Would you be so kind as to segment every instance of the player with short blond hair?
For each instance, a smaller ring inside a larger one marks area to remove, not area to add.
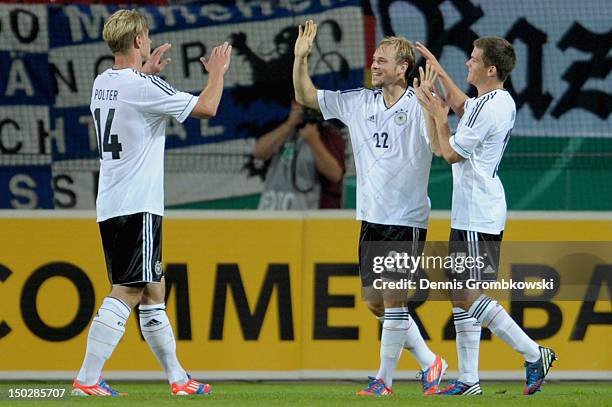
[[[396,62],[400,64],[406,62],[410,68],[406,70],[406,75],[409,75],[412,69],[416,63],[415,48],[412,42],[407,39],[403,37],[392,36],[388,36],[379,42],[377,48],[384,47],[390,47],[395,49],[395,58]]]
[[[407,348],[415,357],[420,366],[424,395],[435,394],[447,366],[445,361],[430,350],[424,341],[418,327],[407,309],[407,290],[374,290],[374,283],[377,277],[366,260],[373,250],[370,242],[411,242],[413,255],[420,254],[426,238],[428,218],[430,209],[427,187],[433,152],[437,152],[437,144],[428,140],[426,118],[414,95],[414,89],[407,83],[407,76],[414,67],[414,47],[407,39],[399,37],[385,38],[375,50],[371,67],[373,89],[362,88],[343,91],[316,90],[308,73],[308,59],[316,33],[316,25],[310,19],[300,29],[294,52],[293,82],[297,101],[310,108],[320,110],[326,119],[338,118],[348,126],[357,173],[357,219],[362,221],[359,242],[360,273],[362,285],[369,308],[383,323],[380,351],[381,364],[378,373],[358,395],[387,396],[392,394],[392,379],[403,348]],[[426,72],[422,72],[421,79],[426,82],[434,79]],[[399,279],[398,273],[383,278]]]
[[[216,115],[223,89],[223,78],[230,64],[231,48],[227,43],[214,48],[209,59],[200,59],[209,74],[208,83],[199,96],[179,91],[157,75],[170,61],[162,57],[171,44],[164,44],[151,53],[148,25],[143,15],[134,10],[118,10],[105,23],[103,37],[114,54],[114,66],[98,75],[94,82],[90,106],[96,130],[99,151],[100,167],[98,191],[96,206],[99,226],[109,279],[112,285],[111,292],[103,301],[91,324],[87,339],[87,348],[82,366],[73,384],[72,394],[82,396],[121,396],[100,377],[103,367],[123,336],[131,310],[139,304],[140,324],[142,335],[164,369],[174,395],[210,394],[210,385],[197,382],[187,374],[177,359],[175,338],[165,310],[165,281],[162,268],[162,219],[164,211],[164,155],[166,123],[168,116],[182,122],[189,116],[205,119]]]
[[[144,16],[135,10],[119,10],[109,17],[104,25],[103,32],[103,38],[113,53],[127,53],[132,47],[133,42],[137,35],[141,35],[148,31],[148,25]]]

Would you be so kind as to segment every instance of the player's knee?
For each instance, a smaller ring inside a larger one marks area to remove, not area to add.
[[[385,310],[384,304],[381,300],[381,302],[375,301],[369,301],[367,302],[368,308],[376,317],[380,317],[384,316],[384,308]]]
[[[470,301],[464,300],[451,300],[453,307],[457,307],[462,309],[467,312],[470,308],[472,304]]]
[[[138,304],[140,303],[143,295],[144,290],[144,286],[140,287],[126,286],[113,286],[113,287],[109,296],[120,299],[126,303],[130,308],[134,308]]]
[[[140,302],[142,304],[148,305],[164,303],[165,302],[164,293],[146,291],[146,289],[142,294],[142,298]]]
[[[142,299],[140,303],[146,305],[160,304],[165,302],[165,280],[162,276],[160,283],[150,283],[146,285],[144,290],[142,294]]]
[[[452,292],[451,293],[451,302],[454,308],[455,307],[461,308],[467,312],[475,301],[477,300],[481,293],[476,290],[457,290]]]

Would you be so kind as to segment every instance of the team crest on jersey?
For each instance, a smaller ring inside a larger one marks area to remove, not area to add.
[[[404,125],[407,121],[407,115],[406,113],[402,111],[399,111],[395,113],[394,120],[395,124],[399,126],[400,125]]]
[[[162,273],[162,263],[159,261],[158,260],[155,264],[154,270],[156,275],[161,275]]]

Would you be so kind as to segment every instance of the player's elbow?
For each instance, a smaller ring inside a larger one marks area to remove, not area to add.
[[[457,116],[459,118],[461,118],[463,116],[464,112],[464,106],[465,100],[463,100],[461,101],[450,104],[450,106],[453,111]]]
[[[343,179],[343,173],[342,169],[338,168],[330,172],[326,177],[329,182],[334,183],[338,183],[342,181]]]
[[[456,152],[451,149],[450,151],[443,151],[441,155],[449,164],[452,164],[463,161],[464,159],[463,157],[459,156]]]
[[[300,104],[308,108],[316,110],[320,110],[317,98],[317,94],[315,88],[305,90],[296,88],[295,91],[295,100]]]
[[[193,117],[201,119],[209,119],[215,117],[218,109],[218,105],[214,105],[210,104],[200,101],[196,105],[191,114]]]
[[[305,94],[305,92],[297,91],[296,89],[295,96],[295,100],[300,104],[307,107],[311,107],[308,99]]]
[[[215,117],[217,113],[217,107],[207,106],[205,106],[200,112],[200,118],[205,119],[209,119]]]
[[[295,101],[301,104],[301,102],[303,98],[303,93],[301,88],[298,83],[297,84],[294,80],[294,97]]]

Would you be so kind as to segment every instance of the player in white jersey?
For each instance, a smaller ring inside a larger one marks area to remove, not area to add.
[[[82,366],[73,384],[73,395],[112,396],[121,395],[101,379],[101,370],[125,332],[125,327],[132,308],[139,304],[140,327],[144,338],[167,374],[173,395],[210,394],[210,385],[197,382],[187,374],[177,359],[175,338],[165,310],[165,285],[161,261],[162,219],[164,207],[164,150],[166,121],[170,116],[182,123],[188,116],[205,119],[215,116],[223,90],[223,77],[230,64],[231,47],[226,43],[213,49],[208,61],[202,58],[202,63],[209,74],[208,83],[199,96],[178,91],[157,76],[170,60],[162,58],[171,45],[164,44],[151,53],[148,25],[144,16],[134,10],[119,10],[106,21],[103,31],[104,40],[114,54],[114,65],[95,79],[92,92],[91,109],[98,139],[100,170],[97,203],[97,214],[109,278],[112,288],[93,319],[88,335],[86,352]]]
[[[433,117],[442,155],[452,165],[453,187],[450,245],[451,255],[481,258],[481,267],[473,267],[468,274],[450,270],[449,278],[460,281],[496,279],[499,263],[500,247],[506,220],[506,204],[503,186],[497,172],[515,120],[516,110],[514,100],[502,86],[517,62],[512,44],[500,37],[483,37],[476,40],[470,57],[466,64],[468,68],[467,81],[478,89],[478,97],[470,98],[461,91],[427,48],[417,42],[417,47],[438,74],[446,93],[447,104],[442,98],[438,89],[419,87],[415,90],[420,102]],[[478,374],[478,357],[482,324],[525,357],[526,383],[523,393],[529,395],[538,392],[556,356],[551,349],[540,346],[529,337],[497,302],[479,290],[453,290],[451,297],[456,335],[456,343],[459,362],[459,379],[440,392],[444,395],[482,395]],[[448,124],[449,105],[460,118],[456,132],[452,136]]]
[[[420,364],[424,395],[435,394],[447,363],[428,348],[407,309],[407,290],[378,290],[376,280],[381,281],[381,276],[373,273],[371,258],[377,242],[409,242],[411,255],[420,255],[425,240],[430,206],[427,194],[427,186],[433,150],[437,150],[437,145],[430,145],[427,134],[425,116],[406,77],[415,64],[414,46],[403,37],[388,37],[379,44],[374,54],[372,66],[372,82],[376,89],[363,88],[344,91],[316,90],[308,73],[308,59],[316,33],[316,26],[313,21],[307,21],[304,27],[300,26],[295,46],[293,77],[296,100],[307,107],[320,110],[326,119],[338,118],[348,126],[357,172],[357,219],[362,221],[359,244],[360,276],[369,308],[383,323],[380,351],[381,362],[380,369],[360,395],[386,396],[391,394],[392,378],[403,348],[409,349]],[[382,273],[382,280],[407,277],[398,273]]]

